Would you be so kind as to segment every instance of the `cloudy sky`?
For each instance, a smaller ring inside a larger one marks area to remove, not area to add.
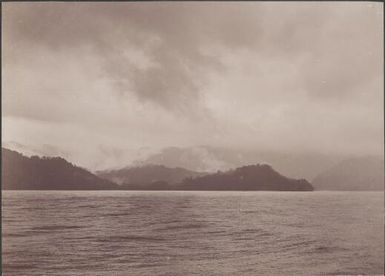
[[[381,154],[383,150],[383,24],[382,3],[358,2],[323,3],[319,2],[198,2],[52,3],[13,3],[2,4],[2,101],[3,145],[40,149],[46,154],[61,155],[78,164],[93,169],[126,163],[149,151],[170,146],[182,147],[204,145],[248,149],[263,149],[279,151],[357,154]]]

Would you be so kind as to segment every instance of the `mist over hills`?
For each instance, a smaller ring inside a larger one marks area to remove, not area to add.
[[[323,164],[318,168],[319,174],[309,183],[302,177],[293,177],[279,170],[275,171],[277,166],[257,161],[256,153],[240,153],[236,155],[231,151],[226,152],[213,149],[199,148],[192,148],[188,150],[177,148],[170,148],[149,157],[135,166],[126,167],[121,169],[97,171],[96,175],[80,167],[74,165],[60,157],[41,157],[35,156],[27,157],[15,151],[2,148],[2,189],[45,189],[68,190],[103,190],[107,189],[146,190],[276,190],[313,190],[348,190],[384,190],[384,159],[379,157],[359,157],[346,159],[341,161],[337,160],[327,163],[327,158],[320,158],[305,168],[313,167],[317,164]],[[300,163],[289,157],[285,158],[277,154],[275,157],[278,164],[290,171],[299,173]],[[180,167],[183,165],[188,167],[205,168],[207,171],[196,171]],[[153,164],[145,164],[149,161],[168,165]],[[273,156],[267,154],[265,156],[274,161]],[[179,164],[179,166],[167,167],[172,164]],[[290,161],[294,163],[290,166],[286,166]]]
[[[384,160],[378,157],[368,156],[366,157],[359,157],[347,159],[340,162],[331,168],[321,173],[313,179],[312,183],[317,190],[384,190]]]
[[[147,171],[161,170],[171,172],[176,170],[162,166],[147,166],[136,168],[130,168],[130,174],[135,177],[129,179],[129,174],[123,174],[126,178],[126,182],[121,185],[121,188],[125,190],[162,190],[207,191],[312,191],[313,188],[309,182],[304,179],[291,179],[281,175],[268,165],[263,164],[244,166],[233,170],[229,170],[224,172],[220,171],[210,174],[206,174],[198,173],[198,175],[191,176],[172,182],[167,182],[161,179],[163,175],[155,174],[147,182],[140,178],[137,178],[138,174],[135,174],[139,171],[141,175]]]
[[[84,159],[78,161],[75,157],[76,154],[69,154],[58,147],[50,145],[44,145],[36,148],[30,145],[26,145],[11,143],[5,143],[4,147],[20,152],[28,156],[34,155],[43,156],[61,156],[74,163],[79,163],[90,170],[94,169],[96,173],[112,171],[117,172],[123,169],[147,166],[148,165],[162,165],[169,168],[182,168],[190,171],[212,173],[219,170],[224,171],[235,168],[252,164],[268,164],[284,175],[293,178],[303,178],[312,180],[322,173],[330,169],[344,160],[358,157],[351,155],[311,153],[299,152],[289,152],[266,150],[255,150],[237,149],[207,146],[181,147],[168,147],[158,150],[149,148],[145,149],[141,148],[128,150],[119,150],[111,146],[105,146],[95,149],[95,154],[93,164],[100,164],[96,167],[84,165]],[[376,158],[383,158],[380,154]],[[120,183],[119,178],[115,180]],[[97,157],[101,154],[101,158]]]
[[[169,168],[162,165],[147,165],[140,167],[134,167],[111,171],[103,172],[98,172],[98,176],[108,179],[122,185],[122,189],[137,190],[201,190],[224,191],[239,190],[244,191],[269,190],[292,191],[312,191],[313,189],[310,183],[303,179],[298,180],[285,177],[273,170],[271,166],[265,164],[263,165],[258,164],[254,165],[245,166],[232,170],[228,170],[224,172],[219,171],[215,173],[201,173],[179,168]]]
[[[198,190],[257,190],[310,191],[314,189],[305,179],[297,180],[284,177],[267,165],[257,165],[247,166],[224,172],[219,172],[209,175],[180,168],[168,168],[164,166],[156,165],[144,166],[137,168],[128,168],[111,172],[99,172],[102,176],[120,181],[123,185],[118,185],[108,180],[100,178],[86,170],[76,166],[59,157],[42,157],[35,156],[27,157],[17,152],[2,148],[2,189],[7,190],[114,190]]]
[[[161,165],[147,164],[149,165],[145,165],[136,167],[128,167],[116,170],[111,170],[97,171],[96,174],[100,177],[114,182],[118,184],[141,184],[150,183],[158,181],[163,181],[172,184],[178,183],[182,181],[186,178],[190,178],[201,176],[206,173],[203,173],[192,171],[179,167],[171,168]]]
[[[194,171],[216,172],[218,170],[227,170],[252,164],[263,163],[270,165],[288,177],[312,179],[325,170],[330,168],[345,158],[344,156],[309,153],[296,153],[272,151],[228,149],[217,147],[202,146],[198,147],[188,147],[184,148],[178,147],[171,147],[165,148],[159,152],[148,156],[134,163],[138,165],[149,164],[157,164],[169,167],[182,167]]]

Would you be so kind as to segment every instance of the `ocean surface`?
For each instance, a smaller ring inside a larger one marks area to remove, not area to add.
[[[384,273],[384,192],[171,192],[91,191],[3,191],[2,205],[3,263],[3,275],[16,276],[29,275],[115,275],[263,275],[379,275]]]

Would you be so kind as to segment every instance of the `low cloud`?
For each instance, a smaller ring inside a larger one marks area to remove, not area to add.
[[[23,143],[22,132],[35,144],[49,144],[71,153],[86,166],[93,166],[91,161],[101,157],[112,144],[111,158],[120,150],[127,152],[127,157],[118,156],[119,162],[132,155],[132,149],[144,147],[211,145],[251,148],[291,149],[295,151],[342,151],[350,153],[381,152],[383,140],[382,104],[383,100],[383,51],[382,7],[380,3],[317,2],[285,3],[228,2],[220,3],[169,2],[59,3],[7,3],[3,5],[3,116],[7,119],[5,140]],[[49,138],[34,131],[33,125],[44,134],[54,127],[59,134]],[[88,144],[87,154],[75,154],[76,144]],[[92,148],[99,148],[98,157],[92,156]]]

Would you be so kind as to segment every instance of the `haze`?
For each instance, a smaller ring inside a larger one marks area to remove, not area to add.
[[[203,145],[246,150],[267,150],[300,153],[321,153],[362,155],[383,153],[383,3],[359,2],[192,2],[38,3],[12,3],[2,3],[2,99],[3,145],[16,148],[25,152],[35,150],[47,155],[60,155],[77,164],[94,170],[114,166],[123,166],[150,152],[170,146],[189,147]]]

